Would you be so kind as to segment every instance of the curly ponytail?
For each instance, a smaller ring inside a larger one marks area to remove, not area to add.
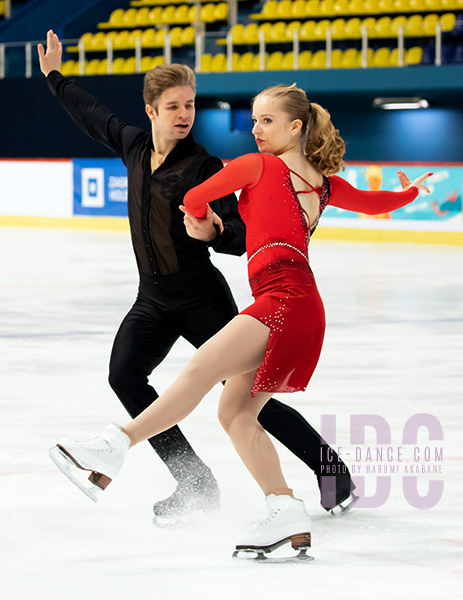
[[[297,119],[302,121],[301,135],[306,157],[317,169],[325,175],[333,175],[346,167],[342,158],[345,152],[345,144],[340,135],[339,130],[335,129],[328,112],[318,104],[309,102],[305,92],[294,84],[290,85],[280,84],[263,90],[257,97],[266,95],[281,100],[281,107],[289,116],[292,121]]]
[[[345,152],[345,144],[339,133],[339,130],[335,129],[328,112],[318,104],[311,103],[311,111],[306,133],[305,145],[304,150],[309,161],[325,175],[332,175],[337,173],[346,167],[342,158]]]

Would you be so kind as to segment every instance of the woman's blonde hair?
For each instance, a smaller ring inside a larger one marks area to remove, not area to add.
[[[157,109],[157,102],[164,91],[172,87],[181,86],[188,86],[192,88],[193,92],[196,92],[196,82],[195,75],[192,69],[186,65],[176,64],[159,65],[147,72],[144,78],[143,98],[145,103],[150,105]]]
[[[291,120],[298,119],[302,121],[301,135],[304,147],[304,152],[310,163],[325,175],[334,175],[345,168],[343,157],[345,150],[345,144],[339,133],[339,130],[335,129],[328,112],[318,104],[309,102],[305,92],[294,84],[290,85],[280,84],[267,88],[255,97],[268,96],[281,100],[281,109],[288,114]]]

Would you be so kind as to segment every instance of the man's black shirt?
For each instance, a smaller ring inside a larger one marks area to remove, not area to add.
[[[186,192],[207,179],[223,167],[222,162],[208,153],[204,148],[195,142],[191,133],[184,140],[180,140],[161,165],[151,174],[151,152],[154,148],[151,134],[129,124],[122,122],[107,108],[71,79],[65,78],[57,71],[52,71],[47,78],[49,87],[78,126],[91,137],[106,145],[119,155],[127,169],[128,177],[128,211],[132,240],[139,270],[141,274],[159,277],[189,270],[209,261],[209,246],[218,252],[239,255],[245,252],[245,227],[239,215],[236,198],[233,194],[212,202],[210,207],[223,219],[224,232],[210,243],[201,242],[188,236],[183,221],[183,214],[179,209]]]

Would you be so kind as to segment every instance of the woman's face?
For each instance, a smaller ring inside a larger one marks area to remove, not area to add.
[[[270,97],[270,96],[263,95],[257,97],[253,105],[252,119],[254,124],[252,131],[260,152],[276,155],[279,155],[293,148],[300,143],[300,131],[302,123],[300,120],[291,120],[289,115],[281,109],[281,101]]]

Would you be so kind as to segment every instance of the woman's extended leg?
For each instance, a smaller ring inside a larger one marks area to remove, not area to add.
[[[124,426],[124,430],[131,438],[132,444],[141,442],[169,428],[183,420],[196,407],[207,392],[217,383],[234,376],[256,370],[262,362],[270,330],[266,325],[248,315],[238,315],[220,331],[196,351],[192,359],[173,384],[150,406],[131,422]]]
[[[262,408],[271,397],[271,393],[258,393],[254,399],[251,395],[251,389],[254,381],[255,371],[254,371],[227,379],[221,398],[219,408],[219,419],[243,462],[266,496],[270,494],[291,494],[282,472],[279,459],[276,449],[268,435],[259,423],[257,417]]]

